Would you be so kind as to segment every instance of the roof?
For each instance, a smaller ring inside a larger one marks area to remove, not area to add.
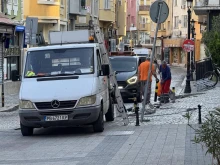
[[[0,13],[0,24],[14,25],[15,27],[15,24],[13,20],[12,20],[2,13]]]
[[[139,58],[141,56],[110,56],[109,58],[113,59],[118,58]]]
[[[87,43],[85,44],[73,44],[57,45],[52,45],[37,47],[32,47],[27,50],[29,51],[33,51],[42,50],[57,49],[73,48],[80,48],[91,47],[95,47],[99,46],[98,43]]]

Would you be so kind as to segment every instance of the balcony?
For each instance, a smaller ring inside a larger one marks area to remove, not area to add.
[[[81,15],[87,15],[87,11],[85,7],[86,6],[81,6],[81,1],[80,0],[76,0],[72,1],[74,0],[69,0],[69,12],[70,14]]]
[[[196,15],[207,15],[207,12],[211,10],[220,10],[220,0],[197,0],[194,7],[194,11]]]
[[[150,5],[140,5],[139,7],[139,11],[150,11]]]
[[[59,0],[38,0],[37,2],[38,4],[47,5],[60,5]]]

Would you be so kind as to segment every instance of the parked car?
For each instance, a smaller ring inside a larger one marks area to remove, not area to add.
[[[118,89],[119,88],[124,102],[130,102],[132,97],[133,99],[135,94],[136,95],[139,103],[140,101],[141,103],[140,88],[140,84],[138,78],[138,66],[147,59],[146,58],[145,56],[127,56],[123,55],[125,56],[111,56],[110,59],[111,64],[113,71],[117,72],[116,73],[116,77],[118,85]]]

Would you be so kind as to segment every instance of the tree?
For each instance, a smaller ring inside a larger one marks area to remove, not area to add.
[[[220,67],[220,16],[214,16],[212,22],[212,29],[209,31],[203,33],[203,35],[202,40],[207,47],[209,51],[210,52],[214,63],[218,64]],[[206,49],[206,54],[209,58],[210,55]]]

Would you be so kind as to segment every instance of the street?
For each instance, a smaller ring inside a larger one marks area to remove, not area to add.
[[[195,144],[191,141],[194,137],[194,132],[187,124],[187,120],[182,117],[188,108],[193,108],[197,108],[198,104],[202,104],[202,120],[207,113],[215,108],[220,106],[219,100],[220,96],[215,94],[220,92],[220,86],[205,92],[205,95],[201,94],[184,98],[177,99],[175,103],[164,104],[157,110],[155,114],[144,116],[151,121],[140,123],[140,126],[135,126],[135,116],[129,116],[130,125],[126,126],[123,125],[122,118],[117,117],[114,122],[105,122],[105,129],[103,133],[94,133],[91,126],[68,128],[57,128],[35,129],[33,136],[27,137],[23,137],[20,132],[18,111],[8,112],[0,112],[0,164],[12,164],[21,165],[25,164],[54,165],[93,165],[143,165],[210,165],[212,160],[210,155],[205,155],[206,150],[203,150],[201,144]],[[171,86],[175,86],[177,90],[182,91],[181,85],[185,74],[184,70],[175,66],[172,70],[173,80]],[[196,125],[198,122],[198,111],[195,109],[193,112],[191,123]],[[126,104],[127,109],[133,104]],[[152,99],[155,93],[152,92]]]

